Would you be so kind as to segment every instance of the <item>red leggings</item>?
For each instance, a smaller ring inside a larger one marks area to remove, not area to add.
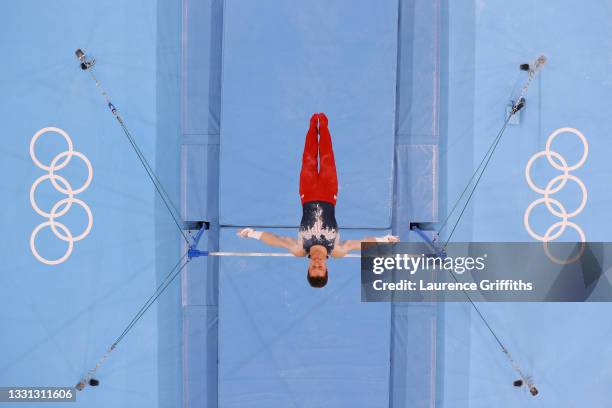
[[[302,161],[302,166],[300,176],[300,188],[299,190],[302,204],[312,201],[324,201],[336,205],[336,197],[338,190],[338,184],[333,150],[331,138],[327,125],[320,125],[318,131],[321,140],[317,140],[317,128],[316,123],[311,123],[306,138]]]

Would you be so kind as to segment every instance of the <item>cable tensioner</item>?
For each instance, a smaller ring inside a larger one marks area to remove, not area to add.
[[[539,391],[535,385],[530,382],[529,381],[527,385],[532,396],[534,396],[538,395]],[[523,379],[518,379],[513,382],[513,385],[518,388],[522,387],[526,384],[525,383]]]
[[[80,62],[80,66],[82,70],[87,70],[94,66],[95,64],[95,58],[89,59],[87,57],[85,53],[82,49],[78,48],[75,52],[76,57],[77,57]]]
[[[75,386],[76,389],[80,391],[84,389],[87,385],[94,386],[94,387],[99,385],[100,381],[98,379],[92,378],[87,379],[89,380],[83,379]]]

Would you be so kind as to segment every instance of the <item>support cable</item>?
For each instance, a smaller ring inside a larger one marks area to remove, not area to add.
[[[103,98],[111,112],[121,127],[127,139],[131,145],[140,162],[159,195],[186,243],[189,245],[190,241],[185,232],[183,226],[183,222],[178,209],[172,201],[170,197],[144,155],[142,151],[131,134],[115,105],[111,102],[110,98],[93,71],[93,67],[95,64],[95,60],[88,60],[85,54],[81,49],[77,49],[75,53],[80,62],[81,69],[89,72]]]
[[[458,198],[437,231],[438,237],[446,226],[448,222],[458,208],[459,204],[469,190],[469,193],[459,214],[459,215],[454,223],[443,247],[446,247],[458,225],[495,151],[504,133],[511,118],[519,112],[525,105],[525,97],[530,86],[537,73],[547,61],[545,55],[540,55],[533,64],[522,64],[520,69],[528,71],[528,76],[510,110],[501,128],[495,137]]]
[[[474,172],[468,181],[464,189],[450,211],[445,219],[441,224],[437,231],[436,236],[432,241],[428,238],[424,232],[417,228],[416,231],[432,248],[438,257],[446,257],[446,248],[452,237],[498,145],[504,133],[511,118],[525,106],[525,96],[535,76],[541,67],[545,64],[547,59],[544,55],[540,55],[533,64],[522,64],[520,68],[528,72],[528,77],[521,89],[519,96],[514,102],[501,128],[494,139]],[[462,291],[477,314],[497,343],[515,371],[519,374],[520,379],[514,382],[514,386],[521,386],[526,385],[532,396],[538,395],[539,391],[530,376],[526,376],[516,361],[469,294],[464,290]],[[444,244],[440,245],[437,240],[441,232],[445,227],[461,201],[469,190],[467,198]],[[455,282],[459,283],[457,278],[450,270],[449,272]]]
[[[75,388],[80,391],[84,389],[89,384],[94,385],[91,381],[97,371],[106,361],[119,344],[154,303],[187,265],[192,260],[188,256],[186,251],[165,277],[152,294],[145,302],[127,325],[122,332],[109,347],[104,355],[100,359],[94,367],[90,369],[84,377],[77,384]],[[98,382],[96,379],[95,386]]]

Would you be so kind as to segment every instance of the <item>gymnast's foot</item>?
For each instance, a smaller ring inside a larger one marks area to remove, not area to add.
[[[327,116],[323,113],[322,112],[318,114],[319,120],[319,126],[322,127],[327,127],[328,125],[328,120]]]
[[[319,114],[316,113],[312,115],[310,119],[310,127],[316,129],[318,126],[319,118]]]

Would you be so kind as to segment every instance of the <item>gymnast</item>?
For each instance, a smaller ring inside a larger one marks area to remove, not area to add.
[[[257,231],[251,228],[245,228],[237,232],[240,237],[257,239],[271,246],[284,248],[297,257],[309,257],[307,279],[312,287],[320,288],[326,285],[328,278],[327,258],[331,257],[342,258],[351,250],[359,250],[362,242],[399,242],[398,237],[390,235],[382,237],[366,237],[361,240],[352,240],[340,241],[337,222],[335,216],[335,208],[338,190],[338,183],[331,137],[328,127],[328,119],[324,113],[315,113],[311,117],[303,154],[299,190],[303,211],[297,240],[267,232]]]

